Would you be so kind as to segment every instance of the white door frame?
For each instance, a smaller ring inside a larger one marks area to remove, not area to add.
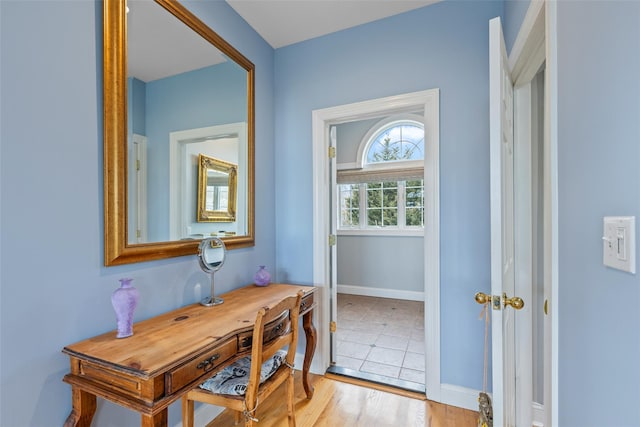
[[[509,63],[515,87],[515,131],[516,145],[525,149],[517,152],[515,161],[519,172],[517,182],[518,188],[516,204],[521,219],[516,248],[520,264],[516,268],[516,289],[530,289],[531,276],[527,271],[526,261],[530,256],[530,239],[524,229],[530,228],[531,220],[527,204],[530,200],[531,178],[530,161],[531,133],[530,127],[531,81],[538,71],[542,63],[546,62],[545,72],[544,141],[544,218],[545,298],[552,302],[557,300],[557,247],[557,96],[556,23],[557,3],[540,0],[531,2],[509,57]],[[534,425],[556,426],[558,421],[557,397],[558,393],[557,375],[558,349],[558,316],[555,304],[551,303],[551,311],[545,322],[545,333],[546,345],[544,381],[544,408],[534,405],[524,418],[533,417]],[[518,372],[522,384],[531,384],[531,363],[532,349],[530,337],[518,343],[518,364],[527,368]],[[519,397],[532,398],[532,390],[525,390],[525,396],[519,396],[524,388],[517,391]],[[523,297],[532,304],[532,297],[528,291]],[[523,338],[525,332],[520,330],[517,335]],[[524,328],[532,326],[525,323]]]
[[[227,124],[169,132],[170,157],[169,174],[170,193],[169,200],[170,209],[169,218],[171,240],[179,240],[189,235],[187,229],[194,221],[190,219],[195,217],[196,196],[197,182],[192,182],[187,155],[187,145],[226,138],[235,138],[239,141],[236,159],[228,158],[222,159],[238,164],[239,171],[246,171],[248,162],[247,144],[239,143],[247,140],[247,122],[239,122]],[[238,173],[237,181],[237,205],[236,214],[238,218],[245,218],[247,206],[246,199],[247,177],[246,173]],[[235,231],[240,235],[244,234],[245,223],[238,220]]]
[[[440,291],[439,224],[439,89],[422,91],[312,111],[313,152],[313,259],[313,281],[315,286],[322,288],[318,327],[319,356],[314,361],[312,371],[322,373],[330,366],[330,336],[329,331],[330,309],[330,263],[328,245],[328,237],[330,233],[329,205],[331,194],[329,183],[329,129],[330,125],[369,118],[424,110],[425,148],[424,172],[425,186],[425,306],[426,389],[430,400],[441,401],[440,368]]]

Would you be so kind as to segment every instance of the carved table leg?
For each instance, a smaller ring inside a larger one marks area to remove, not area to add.
[[[96,396],[72,386],[72,410],[65,422],[63,427],[89,427],[96,410]]]
[[[141,417],[141,427],[166,427],[168,423],[168,411],[165,407],[165,409],[161,411],[154,415],[150,415],[142,414]]]
[[[314,392],[313,388],[309,383],[308,375],[314,353],[315,353],[317,336],[316,329],[312,321],[314,310],[311,310],[303,315],[303,328],[305,332],[306,340],[306,345],[302,373],[303,386],[308,399],[312,398]]]

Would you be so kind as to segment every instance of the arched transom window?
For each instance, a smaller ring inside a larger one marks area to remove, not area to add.
[[[418,160],[424,160],[424,129],[421,123],[408,121],[394,122],[377,131],[368,143],[366,159],[367,164],[395,161]]]

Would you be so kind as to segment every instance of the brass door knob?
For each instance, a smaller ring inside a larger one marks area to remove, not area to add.
[[[482,292],[478,292],[475,294],[475,298],[476,302],[483,305],[489,303],[491,300],[491,295],[488,295]]]
[[[507,293],[503,293],[503,305],[505,309],[508,305],[517,310],[521,310],[524,306],[524,301],[519,297],[514,297],[508,298],[506,294]]]

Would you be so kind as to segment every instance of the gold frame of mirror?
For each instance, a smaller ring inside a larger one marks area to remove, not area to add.
[[[197,207],[197,222],[234,222],[236,219],[237,177],[237,165],[232,163],[228,162],[202,154],[198,154],[198,184]],[[227,183],[228,189],[227,206],[227,210],[211,210],[207,209],[207,194],[209,174],[207,173],[211,170],[228,175]]]
[[[164,259],[174,257],[198,254],[199,240],[182,240],[133,244],[128,242],[127,219],[127,54],[126,0],[104,0],[103,17],[103,145],[104,209],[104,265],[109,266]],[[254,88],[255,72],[254,64],[189,11],[176,0],[154,0],[156,2],[247,71],[247,96],[248,100],[247,131],[247,234],[223,238],[227,249],[255,246],[254,232],[255,225],[254,206],[254,170],[255,166],[254,151],[255,116]]]

